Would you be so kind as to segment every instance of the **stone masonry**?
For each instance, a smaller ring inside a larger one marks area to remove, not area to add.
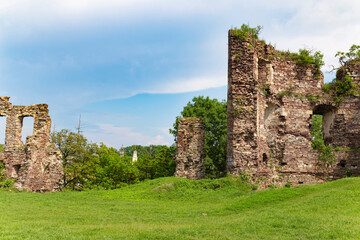
[[[245,172],[262,187],[267,187],[272,184],[282,186],[289,182],[293,185],[321,183],[327,180],[341,178],[350,172],[355,176],[360,176],[360,103],[359,96],[347,96],[339,103],[335,103],[330,96],[322,90],[323,80],[323,74],[313,65],[301,65],[285,57],[283,52],[277,51],[273,47],[253,38],[244,38],[235,34],[231,29],[229,35],[228,76],[228,100],[227,104],[228,118],[228,142],[227,153],[228,173],[239,174]],[[318,158],[319,152],[312,148],[311,126],[313,113],[323,115],[323,134],[326,145],[330,144],[335,149],[336,163],[325,167]],[[348,74],[359,87],[360,81],[360,63],[350,63],[339,69],[336,77],[342,81]]]
[[[175,158],[176,164],[176,168],[175,177],[185,177],[191,179],[200,179],[204,177],[204,155],[205,127],[203,121],[197,118],[182,118],[178,120],[178,133],[177,137],[178,141],[176,157]]]
[[[35,192],[40,192],[57,191],[62,182],[63,177],[62,156],[60,150],[50,142],[50,135],[51,121],[48,112],[48,104],[41,104],[26,106],[13,106],[9,101],[9,97],[0,97],[0,116],[6,117],[6,131],[4,151],[0,152],[0,160],[4,163],[6,170],[6,176],[16,180],[15,187],[19,190],[25,190]],[[21,133],[24,117],[34,117],[34,123],[33,134],[27,137],[25,144],[21,141]]]

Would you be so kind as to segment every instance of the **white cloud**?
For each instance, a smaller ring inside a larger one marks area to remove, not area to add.
[[[337,60],[334,56],[337,51],[347,51],[352,44],[358,43],[360,28],[360,15],[357,11],[360,7],[360,2],[352,0],[339,1],[331,0],[321,1],[310,0],[306,1],[291,1],[294,5],[288,10],[293,9],[294,11],[287,21],[275,23],[272,27],[273,31],[268,31],[270,36],[265,39],[276,44],[278,48],[285,50],[289,49],[293,51],[297,51],[297,49],[306,47],[313,48],[320,50],[325,54],[324,58],[326,65],[323,70],[327,71],[331,69],[330,65],[338,65]]]
[[[163,82],[151,89],[147,90],[145,90],[145,92],[150,93],[178,93],[191,92],[210,88],[214,88],[224,86],[228,83],[227,82],[226,76],[224,73],[224,76],[212,77],[211,76],[207,77],[192,77],[181,79],[174,79],[164,82]]]
[[[321,50],[325,55],[324,59],[327,65],[322,70],[330,70],[329,65],[337,65],[337,60],[333,57],[338,50],[346,50],[359,39],[360,25],[360,15],[357,11],[360,7],[360,2],[352,0],[300,0],[289,1],[285,0],[267,1],[263,0],[250,2],[233,0],[223,1],[207,1],[203,0],[193,1],[188,0],[178,1],[156,0],[152,1],[142,0],[125,1],[121,0],[37,0],[33,1],[21,0],[13,0],[11,1],[0,1],[0,34],[3,38],[18,41],[26,41],[26,37],[38,35],[42,31],[58,31],[69,28],[92,28],[101,24],[105,26],[122,25],[131,26],[135,22],[147,19],[161,19],[165,20],[178,19],[181,25],[181,20],[199,17],[205,14],[204,20],[217,17],[219,23],[210,22],[208,28],[201,29],[209,36],[207,41],[201,42],[199,48],[204,48],[204,53],[197,57],[204,59],[222,59],[219,63],[214,61],[210,66],[202,67],[201,72],[197,71],[192,75],[186,73],[187,77],[177,77],[159,81],[147,88],[140,87],[116,94],[101,94],[109,99],[128,97],[142,92],[155,93],[177,93],[194,91],[226,85],[226,31],[225,27],[240,25],[252,17],[265,26],[266,40],[276,44],[279,49],[290,50],[294,51],[305,46]],[[38,68],[74,67],[80,62],[69,55],[55,62],[45,58],[45,65],[35,62],[29,64],[34,70]],[[72,99],[71,102],[86,102],[90,100],[82,96],[82,101]],[[96,99],[100,95],[96,88],[95,98],[92,94],[90,99]],[[208,76],[209,69],[215,74]],[[20,62],[21,66],[28,64],[28,62]],[[239,11],[246,11],[240,16]],[[222,64],[219,68],[216,64]],[[88,93],[93,90],[87,89]]]
[[[169,142],[167,141],[165,141],[164,137],[160,135],[155,136],[153,139],[152,139],[148,141],[147,145],[169,145]]]
[[[90,140],[98,143],[102,142],[109,146],[113,147],[118,148],[122,145],[126,146],[131,145],[151,145],[149,144],[158,145],[168,145],[171,143],[166,140],[164,135],[148,136],[141,133],[137,132],[132,129],[128,127],[119,127],[112,124],[97,124],[98,129],[95,129],[84,132],[84,135]],[[168,138],[171,136],[165,136]]]

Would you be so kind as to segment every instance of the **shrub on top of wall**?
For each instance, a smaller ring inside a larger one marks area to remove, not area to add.
[[[248,38],[258,39],[258,37],[262,29],[262,26],[258,26],[254,28],[252,28],[247,24],[241,24],[243,25],[239,28],[236,27],[231,29],[234,35],[239,37],[243,40],[247,39]]]

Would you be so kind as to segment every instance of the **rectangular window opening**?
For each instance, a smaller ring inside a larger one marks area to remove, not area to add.
[[[34,118],[32,117],[24,117],[23,116],[22,121],[21,139],[24,144],[26,143],[26,138],[29,136],[33,135],[34,123]]]
[[[4,150],[5,141],[6,129],[6,117],[4,116],[0,116],[0,151]]]

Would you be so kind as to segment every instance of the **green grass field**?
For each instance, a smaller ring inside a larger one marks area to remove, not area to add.
[[[259,191],[251,191],[251,187],[239,181],[233,181],[231,176],[223,179],[194,181],[176,178],[160,178],[116,190],[100,191],[66,192],[40,194],[36,193],[0,191],[0,239],[360,239],[360,178],[348,178],[324,184]]]

